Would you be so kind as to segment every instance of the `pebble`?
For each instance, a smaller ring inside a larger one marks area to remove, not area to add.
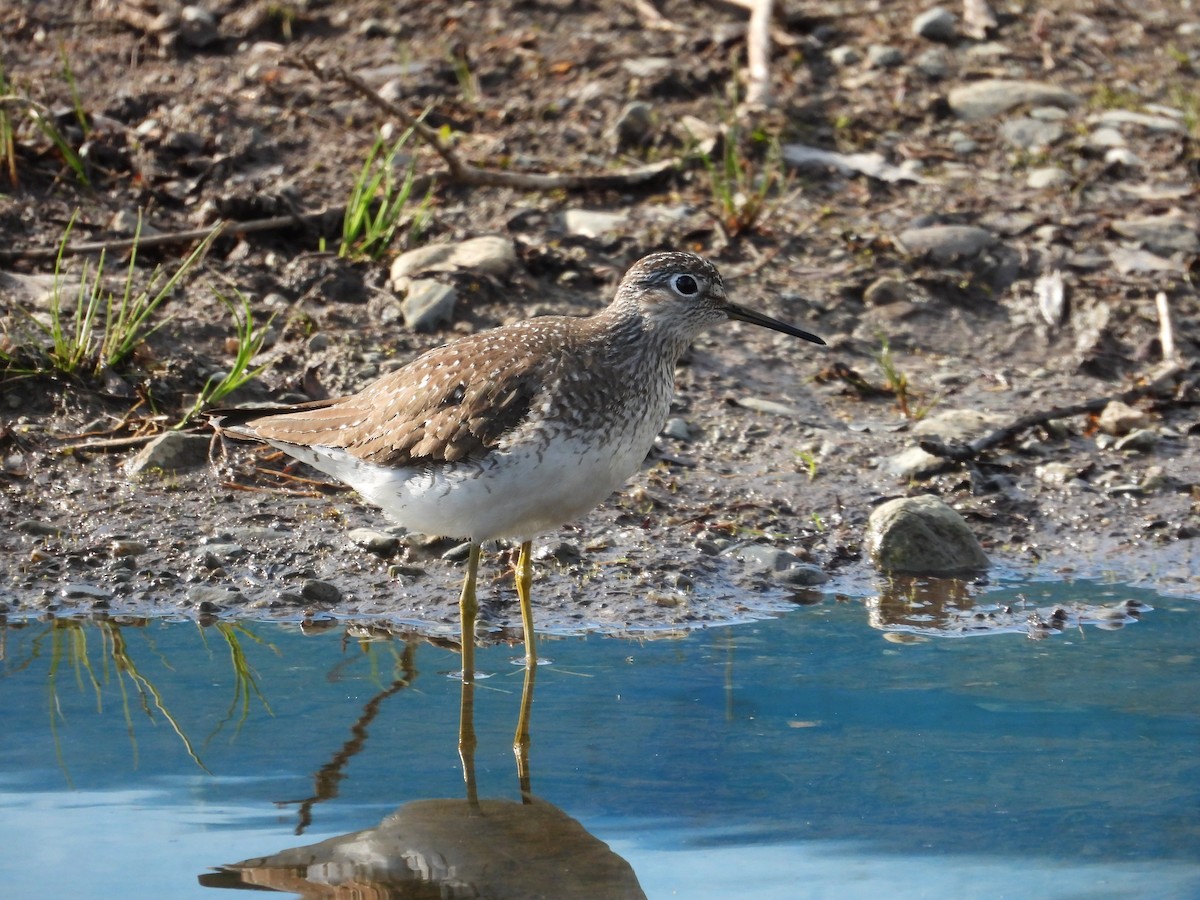
[[[1097,150],[1103,150],[1108,148],[1124,146],[1126,142],[1124,137],[1118,129],[1110,127],[1103,127],[1095,130],[1088,136],[1087,143],[1090,148]]]
[[[957,36],[957,19],[955,15],[941,6],[936,6],[922,13],[913,20],[912,27],[912,32],[915,36],[934,41],[949,43],[955,40]]]
[[[832,49],[829,53],[830,60],[836,66],[840,68],[846,68],[855,65],[861,61],[861,57],[854,47],[847,45],[842,45]]]
[[[179,37],[184,43],[193,48],[202,49],[219,41],[220,37],[215,16],[205,8],[194,5],[184,6],[180,13]]]
[[[415,332],[429,332],[452,323],[458,295],[457,289],[451,285],[445,284],[435,279],[420,278],[409,281],[406,294],[400,305],[401,311],[406,327]]]
[[[113,557],[119,558],[136,556],[146,551],[148,547],[147,542],[131,539],[117,539],[112,541],[109,547],[110,552]]]
[[[125,463],[125,470],[128,476],[134,476],[157,470],[168,473],[196,468],[207,463],[211,436],[203,434],[191,434],[175,431],[170,431],[153,440]]]
[[[931,80],[939,80],[947,77],[950,71],[950,59],[942,48],[929,48],[918,55],[914,62],[915,67]]]
[[[1106,110],[1092,119],[1100,125],[1111,127],[1119,127],[1123,125],[1131,125],[1143,128],[1151,132],[1176,133],[1184,133],[1186,129],[1182,122],[1167,116],[1153,115],[1127,110],[1116,109]]]
[[[247,553],[246,549],[238,544],[230,542],[216,542],[203,545],[199,550],[204,558],[222,563],[245,557]]]
[[[202,584],[189,587],[187,594],[187,602],[196,607],[198,611],[207,613],[218,612],[224,606],[244,603],[245,598],[237,589],[227,585]]]
[[[1142,164],[1142,160],[1132,151],[1126,147],[1113,147],[1106,151],[1104,158],[1105,164],[1109,166],[1125,167],[1131,169],[1141,168]]]
[[[30,535],[47,536],[54,536],[59,534],[62,529],[58,526],[51,523],[38,520],[27,520],[18,521],[15,526],[16,531]]]
[[[1035,477],[1042,482],[1052,486],[1064,486],[1081,478],[1086,468],[1065,462],[1051,462],[1036,467],[1034,471]]]
[[[905,281],[885,276],[873,281],[863,292],[863,302],[869,306],[883,306],[908,299],[911,293],[909,284]]]
[[[948,97],[949,105],[956,115],[965,120],[976,120],[994,117],[1018,106],[1030,104],[1055,106],[1068,109],[1078,106],[1082,101],[1074,93],[1050,84],[1033,81],[997,79],[987,79],[958,86],[951,90]]]
[[[914,435],[937,437],[945,441],[956,441],[967,442],[981,437],[1006,424],[1008,420],[1004,415],[963,408],[942,410],[924,418],[913,427]]]
[[[897,48],[885,45],[874,44],[867,48],[866,64],[870,68],[896,68],[904,63],[904,53]]]
[[[330,605],[338,604],[342,597],[342,591],[334,584],[324,581],[310,578],[303,582],[300,593],[303,598],[309,602]]]
[[[1116,440],[1112,448],[1117,451],[1131,450],[1141,452],[1152,450],[1157,444],[1159,440],[1159,435],[1155,430],[1148,428],[1139,428]]]
[[[1030,170],[1027,175],[1027,183],[1029,187],[1038,190],[1043,190],[1064,187],[1072,183],[1072,177],[1063,169],[1056,167],[1041,167]]]
[[[113,592],[108,589],[85,583],[68,583],[61,588],[61,596],[66,599],[83,599],[95,601],[110,601],[113,597]]]
[[[399,538],[393,535],[367,528],[353,528],[346,535],[351,542],[373,554],[384,557],[390,556],[398,549],[400,542]]]
[[[596,238],[620,230],[629,220],[629,214],[579,209],[570,209],[563,212],[562,218],[565,231],[569,234],[590,238]]]
[[[612,137],[615,151],[619,153],[643,148],[649,144],[653,136],[653,126],[654,120],[653,107],[644,101],[634,101],[627,104],[620,112],[613,126]]]
[[[1043,150],[1060,140],[1065,132],[1062,123],[1051,121],[1045,121],[1033,118],[1021,117],[1004,122],[1000,130],[1001,136],[1008,144],[1019,149],[1034,151]]]
[[[691,428],[687,421],[681,417],[670,417],[666,422],[662,430],[662,434],[670,438],[683,442],[690,442],[692,439],[692,433]]]
[[[407,287],[407,279],[431,272],[455,272],[463,270],[503,278],[512,273],[517,265],[515,246],[509,238],[495,235],[474,238],[453,244],[433,244],[405,252],[393,261],[390,271],[391,282],[394,289],[401,291]]]
[[[1177,251],[1188,253],[1200,252],[1200,238],[1197,234],[1197,223],[1177,210],[1167,214],[1125,218],[1112,222],[1111,228],[1120,235],[1142,243],[1150,249],[1168,255]]]
[[[1142,410],[1118,400],[1109,402],[1100,413],[1096,424],[1104,433],[1116,436],[1123,436],[1133,431],[1147,427],[1151,422],[1149,414]]]
[[[988,230],[974,226],[948,225],[935,225],[924,227],[906,229],[898,235],[900,242],[914,255],[927,255],[937,262],[951,262],[957,259],[973,257],[996,244],[996,237]]]
[[[919,447],[913,446],[887,459],[884,465],[885,470],[903,480],[919,479],[935,472],[942,468],[945,463],[943,459],[928,452]]]
[[[753,397],[736,398],[737,405],[744,408],[767,414],[796,418],[803,415],[800,409],[777,401]]]

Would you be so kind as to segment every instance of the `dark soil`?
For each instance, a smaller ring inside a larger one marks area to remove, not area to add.
[[[995,53],[966,38],[938,46],[911,33],[921,3],[783,2],[772,62],[775,108],[735,117],[733,97],[745,68],[745,14],[727,3],[655,1],[669,28],[647,28],[634,3],[503,0],[488,2],[204,2],[211,24],[167,0],[11,1],[0,12],[0,46],[9,93],[39,101],[86,162],[86,187],[17,105],[13,163],[0,172],[0,271],[23,276],[53,274],[55,249],[76,210],[72,243],[129,238],[139,209],[149,231],[171,234],[230,223],[166,306],[172,317],[122,369],[91,378],[8,372],[0,377],[1,612],[29,613],[348,615],[453,632],[459,576],[448,541],[403,543],[390,555],[369,554],[346,536],[351,527],[387,528],[381,516],[348,493],[262,474],[286,464],[246,447],[213,448],[213,465],[131,482],[122,468],[138,442],[177,423],[211,373],[230,366],[233,329],[219,294],[244,293],[260,322],[274,314],[264,375],[229,402],[337,395],[453,336],[535,314],[597,310],[630,263],[656,249],[691,249],[715,260],[737,300],[823,335],[827,350],[740,325],[705,336],[679,371],[676,410],[690,437],[664,435],[641,475],[584,521],[542,539],[536,589],[539,623],[561,630],[688,626],[760,613],[820,597],[737,558],[737,547],[762,543],[819,566],[834,579],[819,590],[868,593],[874,578],[861,546],[870,509],[891,496],[933,492],[961,511],[994,561],[993,582],[1016,574],[1146,581],[1182,594],[1199,588],[1195,379],[1196,253],[1161,251],[1169,269],[1120,271],[1108,255],[1124,243],[1113,221],[1180,210],[1194,217],[1198,167],[1195,95],[1199,31],[1182,27],[1176,4],[1072,0],[1038,5],[999,2]],[[738,225],[719,209],[706,167],[692,160],[648,184],[619,189],[541,191],[455,183],[429,148],[413,146],[419,175],[438,175],[422,244],[500,233],[516,242],[521,271],[509,281],[461,278],[453,326],[416,335],[396,320],[387,281],[388,262],[338,259],[342,206],[386,116],[341,81],[322,81],[299,63],[301,54],[357,72],[376,90],[392,77],[399,106],[453,137],[460,158],[496,172],[598,173],[688,154],[688,116],[715,129],[737,121],[737,159],[769,173],[768,138],[846,152],[879,152],[924,180],[891,182],[835,172],[794,171],[756,219]],[[1138,400],[1159,440],[1151,449],[1116,451],[1086,413],[1022,431],[972,460],[920,479],[896,477],[886,460],[915,443],[911,427],[924,415],[961,407],[1013,419],[1144,385],[1163,358],[1156,293],[1169,302],[1181,364],[1162,389]],[[1047,81],[1078,95],[1063,138],[1039,153],[1015,150],[1000,137],[1001,118],[960,122],[946,103],[951,88],[987,77]],[[1097,113],[1157,105],[1182,110],[1182,131],[1130,135],[1141,168],[1113,164],[1086,139]],[[930,259],[910,252],[898,237],[907,227],[932,224],[979,225],[996,235],[996,245],[964,259]],[[46,295],[9,285],[0,292],[0,350],[27,363],[30,315],[46,316]],[[506,566],[488,563],[484,613],[498,628],[519,622]],[[837,68],[833,47],[896,46],[905,60],[893,68]],[[599,238],[568,233],[561,214],[572,209],[621,212],[625,222]],[[630,100],[649,103],[652,123],[643,142],[616,147],[612,128]],[[1063,271],[1069,304],[1062,319],[1040,314],[1034,284],[1051,270]],[[192,239],[139,251],[135,281],[144,283],[156,263],[172,270],[197,244]],[[1072,176],[1069,188],[1032,190],[1025,179],[1035,165],[1060,165]],[[932,78],[914,60],[941,46],[947,71]],[[296,220],[259,232],[238,224],[292,214]],[[90,131],[77,122],[65,57]],[[755,398],[785,405],[776,415],[747,407]],[[1066,482],[1043,476],[1049,463],[1065,464]],[[109,274],[122,275],[121,250],[108,254]],[[893,384],[880,359],[885,342],[894,365]],[[86,256],[70,256],[63,270],[77,274]]]

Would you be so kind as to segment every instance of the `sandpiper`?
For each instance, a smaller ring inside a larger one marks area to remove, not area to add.
[[[705,327],[734,318],[820,344],[825,342],[809,332],[731,302],[716,267],[692,253],[668,252],[645,256],[625,274],[609,307],[589,317],[544,316],[464,337],[430,351],[350,396],[286,407],[213,411],[213,425],[224,435],[267,443],[347,484],[412,532],[469,539],[470,554],[460,598],[464,678],[473,678],[476,584],[481,543],[501,537],[520,541],[516,578],[528,665],[537,665],[530,594],[532,537],[573,520],[594,508],[640,467],[668,415],[677,360]]]

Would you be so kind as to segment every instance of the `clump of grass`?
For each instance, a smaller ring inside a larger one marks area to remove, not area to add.
[[[67,247],[78,213],[70,219],[60,240],[50,292],[48,322],[27,314],[35,335],[40,334],[44,340],[33,337],[26,341],[14,331],[0,335],[0,362],[7,374],[35,375],[55,372],[72,377],[91,378],[125,364],[146,339],[171,319],[155,320],[157,313],[186,273],[202,258],[221,229],[215,227],[169,276],[160,265],[154,269],[145,288],[136,291],[134,287],[138,240],[141,230],[140,216],[121,289],[116,293],[105,288],[106,254],[102,252],[94,264],[86,259],[77,275],[68,276],[62,271]],[[67,301],[73,295],[73,310]]]
[[[234,325],[237,348],[234,359],[228,369],[209,378],[198,395],[193,405],[175,427],[181,428],[188,424],[201,410],[224,399],[229,394],[253,380],[267,367],[266,363],[255,366],[250,365],[263,347],[268,330],[274,319],[274,313],[261,325],[256,327],[249,299],[239,292],[235,291],[239,304],[216,291],[217,296],[230,312]]]
[[[7,171],[10,184],[14,186],[19,184],[16,155],[16,140],[19,124],[23,120],[27,121],[53,144],[67,166],[83,186],[91,185],[82,159],[56,125],[50,112],[44,105],[25,94],[19,93],[8,78],[4,69],[0,65],[0,167]],[[68,82],[71,88],[76,114],[84,125],[86,134],[86,119],[75,85],[73,75],[69,75]],[[65,71],[70,72],[64,60]]]
[[[905,418],[911,418],[909,388],[907,376],[897,368],[887,336],[880,333],[881,349],[875,357],[883,372],[887,389],[893,393],[899,410]]]
[[[701,160],[708,174],[714,209],[721,229],[731,238],[754,230],[780,203],[779,194],[789,181],[778,140],[760,132],[752,133],[748,139],[751,145],[763,149],[759,162],[743,149],[744,140],[741,129],[732,123],[726,127],[719,159],[714,160],[711,154],[702,155]]]
[[[812,450],[806,449],[794,451],[797,459],[807,472],[808,480],[810,482],[814,481],[817,475],[818,469],[818,458]]]
[[[395,170],[396,158],[412,135],[414,128],[406,129],[389,150],[381,134],[374,143],[353,186],[344,217],[342,238],[338,256],[377,259],[389,248],[405,217],[415,178],[415,160],[409,163],[402,180],[397,181]],[[408,239],[415,242],[427,219],[432,195],[432,183],[424,198],[411,216]],[[425,118],[423,113],[418,122]]]

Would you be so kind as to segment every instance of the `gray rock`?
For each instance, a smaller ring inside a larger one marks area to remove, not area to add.
[[[634,101],[627,104],[620,112],[613,126],[612,133],[614,148],[617,152],[639,149],[649,144],[653,135],[653,127],[654,121],[653,108],[650,104],[640,101]]]
[[[890,473],[905,481],[921,478],[940,470],[946,463],[942,458],[929,453],[919,447],[913,446],[889,458],[884,464],[884,468]]]
[[[915,18],[912,24],[912,31],[915,36],[930,40],[948,43],[954,41],[957,36],[957,19],[955,15],[942,7],[936,6],[922,13]]]
[[[237,589],[227,585],[200,584],[190,587],[187,592],[187,602],[205,612],[217,612],[222,606],[244,603],[244,596]]]
[[[1114,400],[1108,403],[1098,417],[1097,424],[1101,431],[1110,435],[1119,436],[1125,435],[1135,430],[1142,429],[1150,424],[1150,417],[1148,413],[1123,402]]]
[[[303,598],[310,602],[328,605],[333,605],[339,602],[342,596],[341,590],[331,583],[315,579],[306,579],[303,583],[300,593]]]
[[[63,530],[61,526],[48,522],[27,519],[17,522],[15,526],[15,530],[21,533],[40,536],[54,536],[59,534]]]
[[[798,408],[776,401],[754,397],[743,397],[736,400],[737,405],[744,408],[767,414],[783,416],[793,418],[799,417],[803,414]]]
[[[1118,129],[1111,127],[1102,127],[1093,131],[1087,138],[1087,145],[1094,150],[1104,150],[1115,147],[1123,147],[1126,142],[1124,137]]]
[[[393,535],[367,528],[354,528],[347,533],[348,539],[356,545],[374,554],[385,557],[393,554],[397,549],[400,543],[399,538]]]
[[[452,322],[457,298],[457,289],[434,279],[413,279],[408,284],[408,292],[400,305],[405,325],[414,332],[430,331]]]
[[[870,514],[866,539],[869,557],[877,570],[887,574],[916,574],[936,576],[960,575],[984,570],[989,566],[988,558],[961,516],[938,498],[926,495],[912,498],[901,498],[884,503]]]
[[[1121,109],[1105,110],[1091,120],[1103,126],[1117,128],[1128,125],[1142,128],[1150,132],[1183,133],[1187,130],[1182,122],[1167,116],[1154,115]]]
[[[222,563],[238,559],[246,556],[247,552],[245,548],[238,544],[230,542],[215,542],[202,545],[197,552],[202,555]]]
[[[927,255],[939,262],[947,262],[974,256],[996,244],[996,237],[985,229],[973,226],[937,225],[925,227],[907,229],[899,234],[899,240],[913,255]]]
[[[135,476],[156,470],[168,473],[196,468],[207,463],[211,438],[207,435],[171,431],[153,440],[134,456],[125,463],[125,471],[130,476]]]
[[[908,299],[911,293],[909,284],[899,279],[885,276],[880,278],[873,282],[863,291],[863,302],[869,306],[882,306]]]
[[[199,49],[205,48],[219,41],[220,37],[215,16],[205,8],[197,5],[184,6],[180,13],[179,38],[188,46]]]
[[[660,76],[670,69],[674,63],[674,59],[670,57],[643,57],[624,60],[621,65],[630,74],[638,78],[648,79]]]
[[[683,442],[690,442],[692,439],[692,433],[689,425],[686,420],[681,417],[676,416],[668,419],[662,430],[662,434],[670,438]]]
[[[1038,190],[1044,190],[1062,187],[1069,185],[1073,179],[1065,170],[1055,167],[1043,167],[1030,170],[1027,175],[1027,183],[1029,187]]]
[[[757,544],[744,544],[736,547],[732,552],[737,558],[746,563],[750,570],[759,574],[769,575],[777,581],[797,586],[814,586],[828,581],[828,575],[817,566],[805,563],[792,553],[765,545]]]
[[[106,602],[112,599],[114,593],[106,588],[86,583],[73,582],[64,585],[61,590],[62,597],[71,600],[85,600]]]
[[[866,63],[869,68],[896,68],[904,63],[904,53],[897,48],[885,45],[870,45],[867,49]]]
[[[1061,462],[1051,462],[1036,467],[1034,473],[1036,478],[1046,484],[1058,487],[1065,486],[1081,478],[1085,468],[1073,464]]]
[[[839,68],[846,68],[855,65],[861,61],[861,57],[854,47],[847,45],[843,45],[834,48],[830,51],[829,56],[832,63]]]
[[[1160,436],[1153,428],[1141,428],[1133,431],[1117,440],[1112,448],[1117,451],[1130,450],[1144,452],[1154,449],[1159,440]]]
[[[597,238],[605,234],[616,231],[626,224],[629,218],[628,213],[619,213],[578,209],[570,209],[563,212],[563,226],[567,233],[574,235],[591,238]]]
[[[1019,80],[987,79],[958,86],[949,92],[948,101],[951,108],[961,119],[976,120],[988,118],[1001,114],[1015,107],[1029,104],[1055,106],[1068,109],[1078,106],[1082,101],[1074,93],[1047,83]]]
[[[1105,152],[1104,161],[1107,166],[1118,166],[1133,169],[1141,168],[1142,164],[1142,160],[1132,151],[1128,147],[1112,147]]]
[[[1118,234],[1136,241],[1158,252],[1168,254],[1177,251],[1188,253],[1200,252],[1200,239],[1197,235],[1197,222],[1176,210],[1170,213],[1154,216],[1134,217],[1113,222],[1112,227]]]
[[[913,428],[914,435],[936,437],[946,441],[970,441],[983,436],[1007,423],[1007,417],[994,413],[987,413],[972,409],[945,409],[937,412],[919,421]]]
[[[941,48],[929,48],[917,56],[913,63],[917,69],[930,79],[937,80],[944,78],[950,73],[950,61],[945,50]]]
[[[515,270],[517,263],[516,252],[512,241],[506,237],[492,235],[474,238],[454,244],[437,244],[414,249],[398,256],[392,264],[390,274],[393,287],[402,291],[406,286],[405,279],[432,272],[445,272],[468,271],[500,278],[508,276]]]
[[[1002,138],[1010,145],[1020,149],[1034,151],[1045,149],[1062,138],[1064,131],[1063,125],[1055,121],[1046,121],[1025,117],[1021,117],[1004,122],[1000,130]]]

